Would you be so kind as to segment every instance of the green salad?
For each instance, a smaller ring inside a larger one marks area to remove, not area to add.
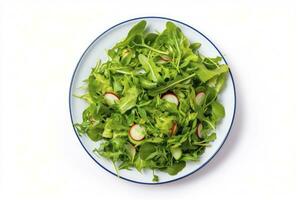
[[[225,84],[229,66],[221,63],[222,57],[209,58],[199,53],[200,43],[192,43],[174,23],[168,21],[163,32],[149,32],[146,28],[146,21],[143,20],[133,26],[124,40],[116,43],[114,47],[107,51],[108,59],[105,63],[100,61],[92,68],[89,77],[85,80],[86,88],[85,95],[78,96],[89,104],[82,114],[82,123],[74,124],[80,136],[86,135],[95,142],[99,141],[99,147],[94,149],[94,153],[111,160],[117,172],[122,169],[128,170],[135,168],[140,172],[144,169],[153,169],[153,181],[159,181],[158,176],[154,174],[156,169],[174,176],[185,167],[187,162],[198,160],[210,143],[216,139],[215,127],[225,115],[224,107],[218,100],[218,95]]]

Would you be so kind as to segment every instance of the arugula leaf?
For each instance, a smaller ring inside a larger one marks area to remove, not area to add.
[[[136,152],[136,150],[134,146],[129,143],[128,143],[125,148],[127,153],[128,153],[130,160],[133,162],[135,158]]]
[[[212,114],[211,118],[216,122],[217,122],[225,116],[225,111],[223,106],[218,101],[214,101],[211,105],[212,109]]]
[[[141,172],[141,171],[146,165],[146,161],[142,160],[140,156],[138,156],[134,163],[135,168],[139,171]]]
[[[93,129],[89,129],[87,132],[88,137],[92,140],[95,141],[97,141],[101,139],[101,135],[98,133],[101,133],[101,129],[95,128],[91,128]]]
[[[150,154],[151,156],[151,154],[156,151],[155,146],[153,144],[149,143],[144,143],[146,144],[141,145],[139,150],[140,156],[140,157],[142,160],[146,160]]]
[[[160,133],[163,134],[169,134],[170,132],[170,128],[171,130],[174,120],[175,122],[175,117],[170,115],[171,116],[162,116],[158,118],[156,118],[156,127],[160,129]]]
[[[155,182],[159,182],[159,177],[157,175],[153,175],[153,177],[152,181]]]
[[[190,44],[190,47],[189,48],[194,52],[195,52],[201,47],[201,43],[194,43]]]
[[[218,77],[217,76],[217,81],[215,85],[215,89],[218,94],[223,88],[227,79],[227,75],[228,74],[224,73],[222,74]]]
[[[141,78],[139,79],[140,81],[141,86],[145,89],[150,89],[155,88],[157,84],[153,82],[148,80],[148,79]]]
[[[151,96],[155,96],[160,93],[164,93],[173,88],[177,85],[195,76],[197,74],[192,74],[187,76],[181,77],[179,77],[174,80],[170,81],[171,82],[166,83],[166,85],[161,86],[155,89],[149,91],[149,95]]]
[[[144,67],[145,71],[149,73],[149,79],[154,82],[158,82],[160,78],[159,71],[154,62],[153,61],[142,54],[141,53],[138,57],[139,60],[143,67]]]
[[[181,161],[177,163],[172,164],[174,165],[168,166],[166,170],[169,175],[175,175],[179,172],[186,166],[186,162],[182,161]]]
[[[219,57],[213,58],[205,57],[203,61],[203,64],[209,69],[214,69],[219,67],[219,63],[222,59],[222,58],[218,56]]]
[[[217,68],[212,70],[207,69],[205,65],[201,63],[193,63],[193,67],[194,66],[198,67],[198,71],[196,72],[198,76],[201,81],[205,82],[214,77],[223,73],[229,72],[228,71],[228,66],[226,65],[221,65]]]
[[[145,30],[146,25],[146,21],[144,20],[141,21],[134,26],[133,27],[128,33],[127,37],[121,42],[116,45],[115,48],[119,48],[126,45],[133,40],[136,36],[141,35],[139,36],[143,35],[143,34]]]
[[[132,108],[136,105],[137,98],[139,94],[139,92],[137,88],[135,87],[131,87],[133,88],[128,89],[126,93],[126,96],[122,97],[118,103],[117,104],[121,114],[125,113],[126,111],[131,109]]]
[[[211,142],[215,140],[216,138],[216,133],[213,133],[209,135],[205,140],[207,142]]]
[[[108,92],[112,91],[112,87],[109,80],[102,75],[98,74],[92,74],[88,79],[88,85],[89,95],[94,99],[98,99],[100,93],[105,94],[103,93]]]

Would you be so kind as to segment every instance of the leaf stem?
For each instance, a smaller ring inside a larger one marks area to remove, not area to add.
[[[119,172],[119,170],[114,161],[112,161],[114,167],[118,177],[120,177]]]

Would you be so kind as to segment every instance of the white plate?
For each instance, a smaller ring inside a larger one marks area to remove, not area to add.
[[[106,51],[112,47],[118,42],[126,37],[127,34],[134,24],[144,19],[147,21],[147,26],[150,31],[161,31],[164,29],[166,21],[171,21],[181,28],[184,34],[189,38],[191,42],[201,42],[202,46],[201,47],[200,52],[207,56],[213,57],[216,56],[222,56],[226,63],[225,59],[215,45],[205,36],[202,33],[188,25],[178,21],[171,19],[159,17],[142,17],[129,20],[116,25],[106,31],[96,38],[83,54],[78,63],[74,72],[71,83],[69,95],[69,100],[70,112],[72,124],[82,121],[81,115],[87,104],[81,100],[73,96],[72,94],[78,94],[81,92],[79,88],[83,85],[83,80],[87,78],[90,73],[91,69],[100,58],[103,61],[107,60]],[[210,161],[219,150],[225,141],[230,131],[234,119],[236,102],[235,95],[235,88],[231,72],[230,71],[226,86],[218,98],[223,104],[225,108],[226,116],[217,127],[217,138],[201,157],[199,161],[195,162],[188,162],[185,168],[175,176],[171,176],[163,172],[156,171],[156,173],[159,177],[159,183],[152,183],[152,170],[145,170],[141,173],[134,169],[130,170],[122,170],[119,172],[120,178],[137,183],[150,184],[156,184],[165,183],[177,180],[187,176],[202,168],[206,164]],[[83,147],[90,156],[103,168],[112,174],[116,175],[112,162],[104,158],[99,157],[93,153],[93,149],[99,146],[99,143],[92,142],[86,135],[78,138]]]

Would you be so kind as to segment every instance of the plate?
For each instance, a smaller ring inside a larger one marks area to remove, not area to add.
[[[83,101],[73,96],[73,94],[79,94],[82,92],[79,88],[83,85],[83,81],[87,78],[90,73],[91,69],[100,58],[103,61],[107,60],[106,51],[115,45],[116,43],[125,38],[132,26],[143,19],[147,21],[147,26],[150,31],[162,31],[165,27],[166,21],[171,21],[179,27],[191,42],[201,42],[200,52],[206,56],[214,57],[217,56],[221,56],[226,64],[226,60],[218,49],[204,34],[192,27],[182,22],[172,19],[160,17],[140,17],[122,22],[112,27],[100,35],[91,43],[83,54],[78,63],[73,74],[70,87],[69,96],[69,104],[71,120],[72,124],[82,121],[81,115],[87,104]],[[178,180],[188,176],[205,166],[216,154],[220,149],[224,143],[230,131],[234,119],[236,104],[235,90],[234,81],[231,72],[229,72],[227,82],[222,92],[218,98],[224,106],[226,114],[225,118],[218,124],[216,132],[217,134],[217,138],[210,147],[206,148],[205,153],[200,157],[199,161],[193,162],[188,162],[185,168],[175,176],[171,176],[166,173],[156,170],[156,173],[159,177],[159,182],[152,182],[152,170],[145,170],[141,173],[135,169],[129,170],[119,170],[119,177],[132,182],[146,184],[159,184],[166,183]],[[82,146],[88,154],[97,164],[110,173],[117,176],[112,162],[104,158],[99,157],[93,153],[93,149],[99,146],[99,143],[91,141],[86,135],[79,137],[75,128],[73,128]]]

